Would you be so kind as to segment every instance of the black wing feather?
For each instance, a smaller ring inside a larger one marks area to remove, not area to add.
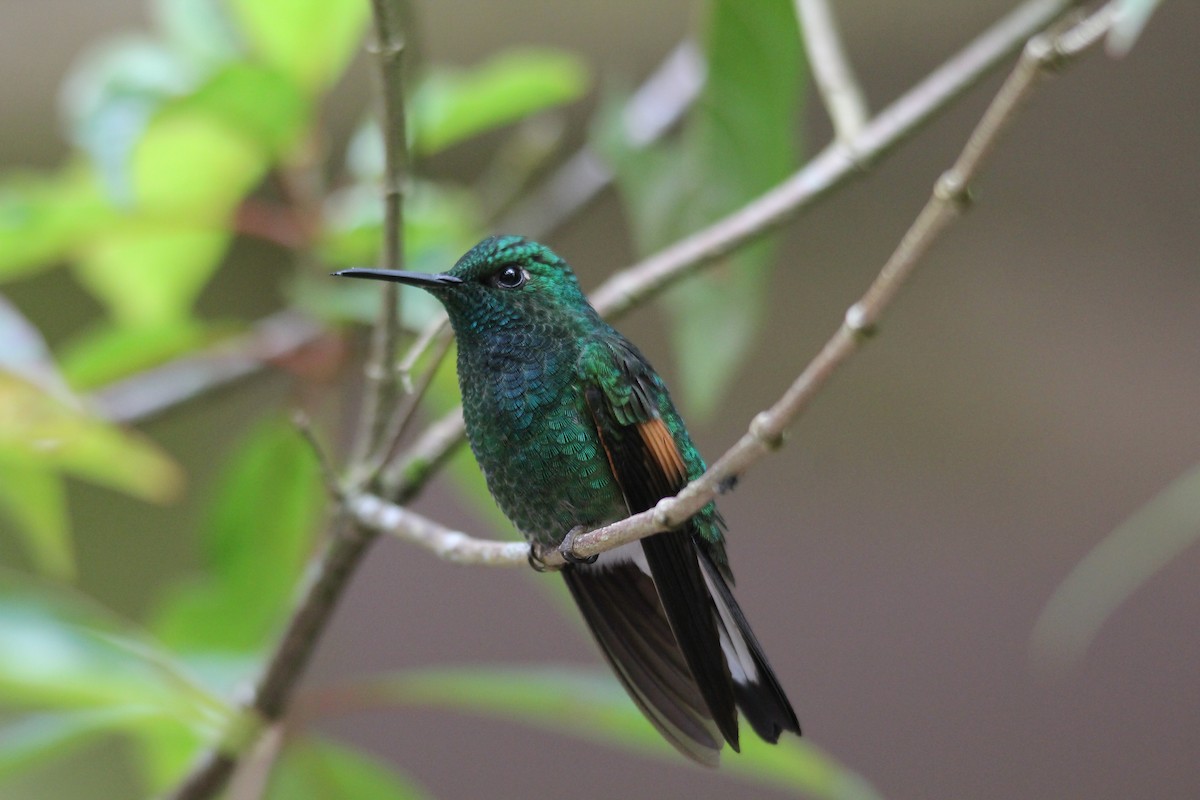
[[[606,554],[595,565],[575,565],[564,572],[569,587],[605,655],[633,699],[662,735],[684,754],[706,765],[716,765],[723,738],[737,751],[739,707],[758,736],[774,744],[784,730],[801,733],[796,716],[729,587],[732,578],[718,548],[700,537],[691,523],[681,530],[658,534]],[[677,493],[689,479],[676,442],[659,415],[654,399],[662,388],[634,347],[620,339],[609,343],[615,362],[631,391],[625,398],[613,399],[596,385],[585,389],[585,399],[610,466],[631,514],[651,508],[662,498]]]
[[[663,609],[680,651],[719,730],[735,751],[739,749],[736,705],[731,678],[721,646],[716,612],[697,559],[692,531],[688,530],[662,533],[642,540],[641,545]],[[601,389],[588,388],[587,399],[615,476],[632,514],[653,507],[661,498],[675,493],[686,483],[686,475],[678,469],[666,469],[636,426],[618,426],[611,417]],[[640,425],[664,425],[660,419],[652,418]]]

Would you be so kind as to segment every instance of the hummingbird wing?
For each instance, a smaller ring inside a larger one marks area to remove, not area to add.
[[[767,741],[776,742],[782,730],[800,731],[798,721],[754,634],[728,586],[729,573],[721,544],[701,536],[694,521],[682,530],[655,535],[641,541],[642,559],[659,597],[658,617],[665,615],[684,660],[718,730],[734,749],[738,749],[737,708],[741,708],[754,730]],[[690,472],[677,437],[664,420],[664,414],[676,415],[663,384],[634,346],[616,333],[604,341],[611,359],[591,358],[594,382],[584,390],[587,403],[613,473],[631,514],[652,507],[663,497],[675,494],[688,483]]]

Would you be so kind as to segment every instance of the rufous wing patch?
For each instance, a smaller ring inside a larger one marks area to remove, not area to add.
[[[687,470],[673,437],[663,420],[657,416],[647,421],[637,423],[636,428],[650,456],[667,481],[677,489],[687,484]]]

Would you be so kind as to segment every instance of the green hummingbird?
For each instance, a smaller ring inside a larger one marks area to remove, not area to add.
[[[653,507],[661,498],[673,495],[707,468],[659,376],[632,343],[603,320],[583,295],[571,267],[548,247],[519,236],[487,237],[463,256],[448,273],[435,274],[352,268],[334,275],[384,280],[421,287],[443,303],[458,340],[457,366],[468,440],[498,506],[537,550],[560,547],[575,531],[597,527]],[[571,557],[562,574],[597,643],[631,698],[667,741],[696,762],[715,767],[724,741],[738,751],[738,708],[761,738],[775,744],[783,730],[801,733],[797,717],[729,588],[733,581],[725,549],[722,520],[711,503],[680,529],[661,533],[584,560]]]

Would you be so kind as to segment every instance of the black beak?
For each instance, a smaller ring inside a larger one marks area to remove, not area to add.
[[[464,283],[461,278],[445,273],[437,274],[364,268],[353,268],[332,272],[332,276],[371,279],[393,282],[415,286],[429,290],[452,287]]]

